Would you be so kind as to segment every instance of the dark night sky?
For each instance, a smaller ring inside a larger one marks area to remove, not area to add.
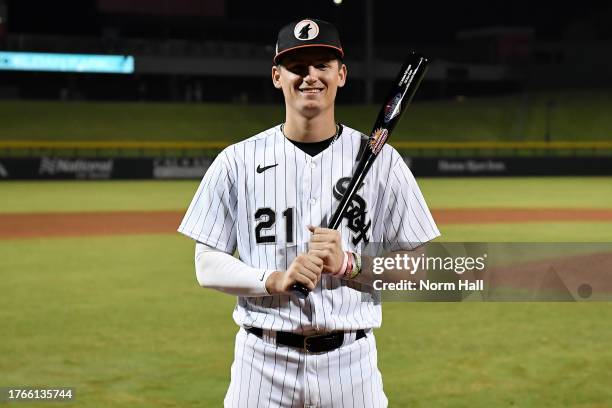
[[[345,0],[341,6],[335,6],[331,0],[320,0],[305,2],[269,2],[226,0],[226,18],[172,18],[165,16],[115,16],[98,13],[97,0],[58,0],[41,2],[37,0],[8,0],[9,32],[98,35],[104,26],[113,25],[118,26],[122,35],[134,37],[160,37],[242,41],[250,40],[265,43],[273,43],[279,26],[296,18],[309,17],[321,18],[334,22],[340,28],[344,42],[362,42],[365,33],[363,22],[364,0]],[[553,5],[545,2],[518,0],[513,1],[421,2],[407,2],[384,0],[375,2],[375,42],[395,43],[408,40],[419,43],[444,44],[453,43],[457,30],[503,25],[534,27],[537,40],[558,40],[570,38],[601,39],[612,39],[609,22],[612,15],[610,6],[601,5],[597,7],[582,3],[559,2]]]

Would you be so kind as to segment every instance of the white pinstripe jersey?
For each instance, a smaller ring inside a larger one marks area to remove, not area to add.
[[[203,178],[178,231],[196,240],[231,254],[237,249],[241,260],[250,266],[270,270],[286,270],[298,253],[306,252],[310,234],[306,225],[320,225],[323,219],[330,218],[350,177],[365,135],[346,126],[336,141],[318,155],[311,157],[285,138],[278,125],[270,129],[224,149],[213,162]],[[395,243],[424,243],[440,235],[413,175],[397,151],[387,144],[377,158],[357,193],[358,197],[353,203],[352,219],[344,218],[340,228],[344,250],[359,252],[366,241],[383,243],[390,248]],[[364,285],[323,275],[315,290],[304,300],[288,295],[257,297],[239,297],[233,316],[239,326],[303,333],[381,327],[381,305],[370,296],[362,297],[363,292],[369,293],[372,289]]]

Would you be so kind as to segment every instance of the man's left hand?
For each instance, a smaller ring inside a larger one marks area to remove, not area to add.
[[[316,256],[324,262],[323,273],[332,274],[339,273],[343,265],[344,257],[344,253],[342,249],[342,244],[340,232],[337,230],[311,226],[307,226],[312,234],[309,243],[309,251],[308,253]]]

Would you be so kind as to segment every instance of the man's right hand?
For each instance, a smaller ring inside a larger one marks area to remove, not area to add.
[[[299,254],[293,261],[286,271],[278,271],[271,273],[266,282],[266,289],[271,295],[282,294],[287,294],[291,292],[291,286],[295,283],[299,283],[303,285],[307,288],[312,291],[315,287],[319,280],[323,269],[323,261],[319,258],[313,255],[303,254]]]

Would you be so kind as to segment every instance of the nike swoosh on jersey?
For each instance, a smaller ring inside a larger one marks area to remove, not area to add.
[[[257,170],[256,168],[257,173],[262,173],[267,170],[274,167],[278,166],[278,164],[272,164],[274,165],[264,166],[266,167],[261,167],[261,165],[258,165]]]

